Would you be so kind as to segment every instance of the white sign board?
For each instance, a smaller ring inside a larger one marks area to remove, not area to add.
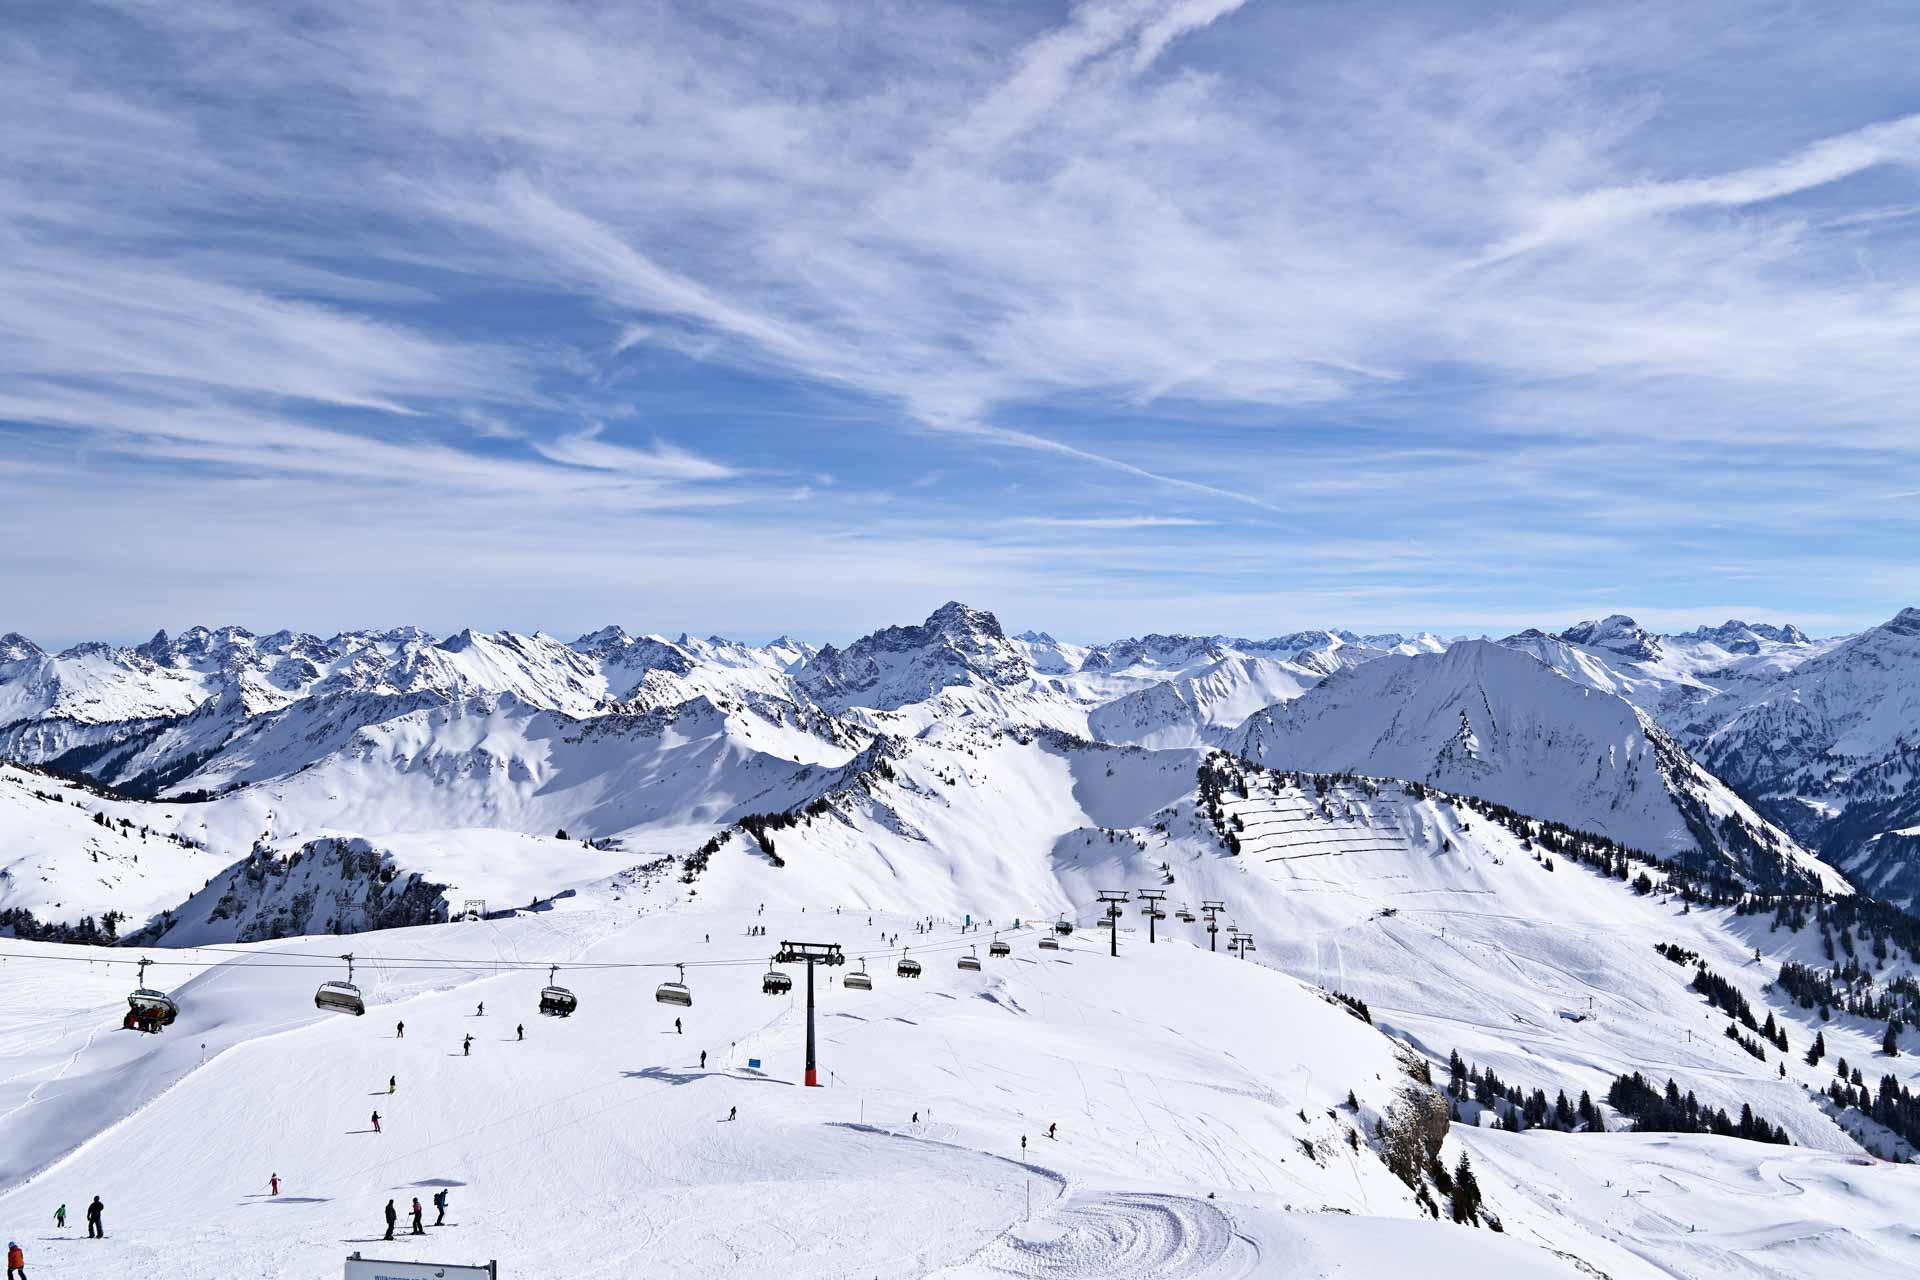
[[[356,1256],[345,1261],[345,1280],[495,1280],[496,1270],[491,1266],[450,1265],[418,1262],[366,1260]]]

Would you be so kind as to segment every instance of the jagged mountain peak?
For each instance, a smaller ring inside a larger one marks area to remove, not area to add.
[[[44,651],[34,642],[18,632],[9,632],[0,636],[0,662],[11,662],[44,655]]]
[[[1609,651],[1631,659],[1651,661],[1660,657],[1660,647],[1656,638],[1644,629],[1630,615],[1612,614],[1602,619],[1583,621],[1557,634],[1554,638],[1570,643]]]
[[[1891,620],[1881,628],[1897,635],[1920,635],[1920,608],[1909,607],[1903,609]]]

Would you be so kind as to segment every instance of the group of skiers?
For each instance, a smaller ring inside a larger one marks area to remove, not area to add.
[[[164,1018],[158,1010],[144,1010],[129,1008],[123,1019],[123,1028],[136,1030],[152,1034],[158,1034],[164,1025]]]
[[[7,1280],[27,1280],[24,1251],[17,1241],[10,1241],[7,1247]],[[89,1238],[104,1238],[104,1203],[97,1194],[85,1210]],[[67,1208],[63,1202],[54,1212],[55,1229],[64,1230],[66,1224]]]
[[[416,1195],[411,1202],[411,1234],[420,1235],[426,1233],[423,1221],[423,1206]],[[432,1202],[437,1211],[436,1219],[431,1225],[437,1227],[443,1225],[448,1201],[448,1191],[443,1187],[433,1195]],[[393,1240],[398,1216],[394,1200],[390,1199],[385,1206],[386,1240]]]

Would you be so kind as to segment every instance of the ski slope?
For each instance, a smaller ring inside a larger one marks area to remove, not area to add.
[[[1039,951],[1034,928],[1017,932],[1014,955],[967,974],[955,960],[976,938],[942,925],[918,947],[926,977],[898,980],[882,932],[918,937],[903,919],[801,911],[642,914],[628,897],[501,921],[366,934],[354,940],[368,1017],[320,1016],[310,1002],[331,938],[190,954],[177,1025],[155,1038],[111,1029],[131,968],[43,958],[75,949],[12,947],[0,1007],[11,1052],[0,1099],[6,1161],[0,1215],[38,1263],[68,1277],[332,1276],[344,1255],[502,1262],[504,1275],[627,1276],[670,1259],[674,1276],[1259,1276],[1323,1231],[1322,1209],[1394,1219],[1401,1237],[1446,1237],[1441,1254],[1468,1258],[1486,1234],[1422,1222],[1406,1190],[1365,1147],[1349,1149],[1343,1132],[1390,1102],[1403,1076],[1391,1042],[1322,996],[1272,971],[1174,944],[1107,957],[1084,930],[1057,952]],[[823,977],[818,999],[822,1090],[798,1088],[804,1035],[800,998],[761,995],[759,954],[784,934],[874,949],[875,991],[854,993]],[[580,1013],[560,1021],[532,1012],[545,970],[493,970],[526,959],[570,958]],[[587,968],[593,964],[661,965],[684,957],[695,1004],[685,1011],[653,1002],[649,991],[673,969]],[[404,1234],[407,1200],[450,1188],[450,1223],[421,1239]],[[1515,1275],[1576,1275],[1537,1250],[1503,1243]],[[107,1204],[107,1241],[85,1241],[77,1213],[95,1193]],[[403,1236],[382,1242],[381,1207],[397,1196]],[[441,959],[431,971],[375,962],[376,953]],[[45,1225],[63,1200],[74,1216],[64,1233]],[[1363,1102],[1359,1118],[1340,1105],[1351,1087]]]

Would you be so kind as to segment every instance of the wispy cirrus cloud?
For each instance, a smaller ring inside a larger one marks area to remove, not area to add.
[[[1872,620],[1887,546],[1912,546],[1913,519],[1878,496],[1920,485],[1910,407],[1920,395],[1920,260],[1912,252],[1918,127],[1904,92],[1920,31],[1899,5],[1591,6],[1532,16],[1495,8],[1334,10],[1210,0],[1089,0],[1064,11],[817,3],[739,6],[526,4],[474,14],[450,3],[285,8],[125,3],[28,6],[0,48],[0,105],[11,125],[0,163],[0,433],[76,492],[164,467],[198,473],[207,498],[278,515],[274,485],[321,486],[333,507],[402,491],[507,548],[571,503],[601,519],[704,519],[729,547],[820,536],[843,548],[906,520],[935,541],[1019,531],[1023,555],[984,557],[976,580],[1018,599],[1160,578],[1156,529],[1212,549],[1182,557],[1192,608],[1281,609],[1237,568],[1276,562],[1353,608],[1434,611],[1434,586],[1470,615],[1565,599],[1566,575],[1634,564],[1624,589],[1656,610],[1706,598],[1730,547],[1785,608]],[[1854,552],[1815,584],[1791,551],[1810,537]],[[922,571],[905,564],[837,590],[904,590]]]

